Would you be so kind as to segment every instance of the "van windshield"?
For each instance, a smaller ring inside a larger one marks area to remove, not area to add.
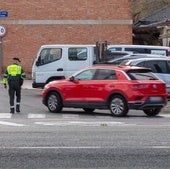
[[[46,48],[42,50],[38,59],[39,63],[39,65],[42,65],[47,64],[51,62],[53,62],[57,60],[61,59],[62,53],[62,49],[60,48]]]

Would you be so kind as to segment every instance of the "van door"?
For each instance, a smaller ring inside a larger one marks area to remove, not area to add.
[[[90,66],[94,63],[93,62],[94,53],[90,53],[94,51],[93,47],[78,47],[74,46],[76,47],[69,47],[68,50],[67,58],[65,63],[64,64],[64,70],[66,77],[70,76],[71,75],[77,71],[88,66]]]
[[[43,83],[43,84],[48,82],[50,77],[51,78],[57,77],[58,79],[63,78],[63,64],[65,60],[62,57],[62,52],[63,54],[62,48],[46,48],[42,49],[35,64],[35,69],[36,83]]]

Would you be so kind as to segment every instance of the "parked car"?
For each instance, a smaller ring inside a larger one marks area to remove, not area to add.
[[[132,54],[134,53],[132,52],[118,51],[113,51],[107,50],[105,56],[104,60],[107,61],[119,58]]]
[[[170,56],[170,47],[166,46],[159,46],[143,45],[109,45],[108,48],[108,50],[113,51],[123,51],[136,53],[155,54],[165,56]]]
[[[167,103],[167,95],[165,83],[159,79],[152,73],[150,69],[137,67],[123,66],[94,65],[96,66],[89,67],[80,71],[68,78],[62,80],[58,80],[51,82],[46,85],[42,92],[42,101],[44,105],[48,107],[49,111],[52,112],[57,113],[61,111],[63,107],[81,108],[87,112],[92,112],[96,109],[110,109],[111,115],[119,117],[126,116],[129,110],[130,109],[143,110],[145,114],[149,116],[156,116]]]
[[[116,59],[112,59],[105,62],[107,64],[112,64],[116,65],[120,64],[124,62],[127,62],[129,60],[141,58],[153,58],[157,57],[155,58],[162,57],[167,57],[165,56],[159,55],[145,54],[129,54],[131,55],[126,55],[118,58]]]
[[[137,66],[150,68],[156,76],[163,80],[166,84],[167,92],[168,92],[168,96],[170,96],[170,59],[168,58],[162,58],[158,57],[160,58],[143,58],[130,60],[122,62],[121,64],[132,66]]]

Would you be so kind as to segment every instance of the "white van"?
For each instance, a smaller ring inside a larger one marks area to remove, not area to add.
[[[113,51],[124,51],[136,53],[155,54],[159,55],[170,56],[170,47],[164,46],[157,46],[141,45],[109,45],[108,48],[108,50]]]
[[[76,71],[88,66],[91,66],[96,60],[95,45],[44,45],[42,46],[41,46],[34,61],[32,68],[32,77],[33,81],[32,86],[33,88],[42,87],[49,82],[58,79],[62,79],[66,78],[72,74]]]

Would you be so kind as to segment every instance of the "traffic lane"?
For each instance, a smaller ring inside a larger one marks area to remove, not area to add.
[[[52,116],[57,116],[58,112],[57,114],[49,112],[47,107],[42,104],[42,100],[41,95],[42,89],[22,89],[21,104],[21,112],[22,114],[35,113],[35,114],[38,113],[49,114]],[[61,114],[63,113],[67,114],[72,114],[87,115],[91,115],[93,118],[94,114],[95,116],[99,115],[104,116],[109,116],[112,118],[114,117],[111,115],[109,110],[97,110],[93,113],[86,113],[81,109],[64,108]],[[3,88],[0,91],[0,96],[1,94],[0,101],[0,113],[9,113],[9,101],[8,90],[7,90]],[[134,110],[130,110],[127,117],[134,117],[138,116],[142,117],[146,117],[146,115],[142,112],[144,111]],[[164,107],[160,114],[164,112],[169,112],[169,110],[170,100],[165,108]]]
[[[42,148],[44,149],[39,148],[19,149],[15,148],[11,149],[1,149],[0,168],[4,169],[11,168],[23,169],[31,168],[44,169],[51,168],[70,169],[74,168],[81,169],[81,168],[88,169],[100,169],[98,168],[105,169],[122,168],[131,169],[143,169],[147,168],[152,169],[158,169],[162,168],[165,169],[169,169],[170,164],[169,157],[170,159],[169,151],[164,151],[166,150],[161,148],[157,149],[150,148],[146,149],[138,149],[128,148],[124,149],[110,148],[97,148],[93,147],[87,148],[81,147],[83,148]]]
[[[7,132],[1,130],[0,135],[0,168],[6,169],[7,168],[73,168],[130,168],[128,169],[137,168],[151,168],[158,169],[162,168],[167,169],[170,165],[170,145],[168,140],[170,139],[170,127],[132,126],[128,126],[120,126],[108,127],[104,126],[96,127],[75,127],[77,126],[71,127],[44,127],[35,129],[31,127],[27,128],[12,128]]]
[[[43,112],[45,107],[43,105],[41,99],[41,91],[43,90],[37,89],[22,89],[21,92],[21,113],[25,113],[34,112]],[[0,113],[9,113],[10,111],[9,100],[8,89],[4,89],[1,85],[0,96]]]
[[[78,126],[74,125],[62,126],[54,125],[56,126],[45,126],[39,125],[36,127],[31,125],[27,127],[12,127],[0,128],[0,148],[9,147],[46,147],[101,147],[105,148],[109,147],[118,148],[126,148],[130,147],[135,148],[151,148],[155,147],[160,148],[158,147],[166,148],[170,147],[170,126],[164,126],[158,125],[152,126],[142,125],[120,124],[112,126],[106,126],[102,125],[94,126],[82,126],[78,125]]]

